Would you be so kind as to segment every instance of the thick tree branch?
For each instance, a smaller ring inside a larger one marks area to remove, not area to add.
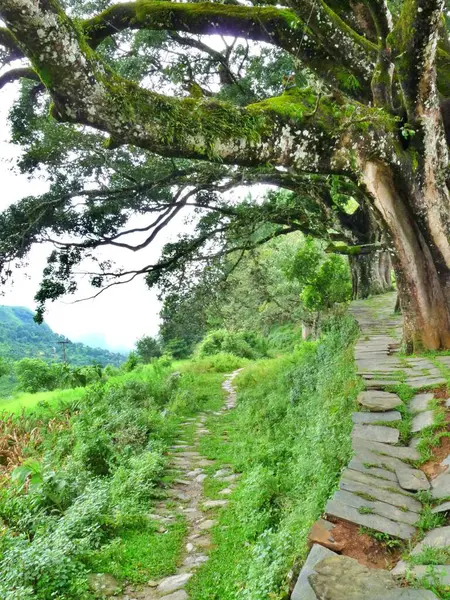
[[[370,92],[370,73],[373,62],[376,58],[376,46],[355,32],[332,11],[321,9],[319,1],[313,12],[312,0],[302,0],[291,10],[264,6],[254,7],[206,2],[192,3],[177,3],[155,0],[139,0],[135,2],[113,5],[97,16],[84,22],[84,30],[90,43],[94,48],[108,37],[128,28],[140,29],[167,30],[204,35],[217,34],[265,42],[280,47],[303,62],[321,78],[338,87],[342,84],[345,72],[355,75],[359,83],[358,96],[368,99]],[[355,88],[349,88],[346,93],[355,94]]]
[[[34,70],[30,68],[25,67],[23,68],[12,69],[0,76],[0,90],[6,85],[22,78],[26,78],[40,82],[40,78]]]
[[[342,155],[342,143],[352,144],[348,131],[341,130],[340,119],[351,127],[347,118],[333,110],[334,102],[333,98],[323,98],[316,112],[316,95],[309,90],[291,90],[282,96],[242,108],[215,101],[171,98],[146,90],[108,70],[92,53],[86,52],[72,23],[53,2],[38,5],[32,0],[3,0],[0,10],[0,14],[10,28],[15,30],[23,48],[54,100],[54,115],[62,121],[91,125],[110,134],[114,145],[130,143],[164,156],[174,156],[221,161],[228,163],[252,166],[271,163],[308,171],[345,173],[351,168],[350,161],[337,160],[336,154]],[[371,121],[370,109],[359,106],[358,111],[369,111],[365,118]]]

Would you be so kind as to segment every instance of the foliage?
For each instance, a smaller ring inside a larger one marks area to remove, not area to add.
[[[242,474],[238,487],[213,534],[214,549],[208,562],[190,582],[189,596],[196,600],[262,600],[270,597],[278,600],[286,597],[289,584],[286,577],[296,559],[302,560],[308,551],[307,535],[312,524],[322,513],[325,505],[351,455],[351,415],[360,385],[355,375],[352,343],[357,334],[355,323],[349,318],[333,317],[325,323],[322,337],[316,342],[305,342],[294,352],[279,358],[260,361],[248,366],[236,380],[238,387],[238,407],[220,419],[209,418],[206,425],[213,435],[202,438],[201,449],[210,458],[229,465]],[[210,477],[204,482],[213,497],[219,498],[216,478]],[[223,444],[225,436],[229,444]]]
[[[162,352],[159,340],[156,339],[150,336],[144,336],[136,342],[136,351],[138,356],[143,363],[149,363],[152,359],[157,358],[161,356]]]
[[[221,401],[220,375],[191,371],[188,364],[175,378],[161,359],[149,366],[104,384],[96,384],[61,407],[60,413],[43,408],[39,412],[39,421],[30,414],[27,421],[30,429],[40,428],[39,442],[28,447],[29,457],[14,471],[8,484],[0,487],[0,516],[4,524],[0,544],[0,597],[45,600],[51,597],[84,600],[90,597],[87,584],[88,568],[100,569],[106,562],[118,576],[140,582],[168,574],[175,568],[185,529],[183,520],[171,525],[166,537],[158,534],[158,524],[148,519],[149,503],[159,499],[166,463],[166,450],[173,441],[179,420],[209,403],[214,410]]]
[[[199,357],[210,356],[223,353],[230,354],[243,358],[254,359],[267,355],[267,344],[263,338],[254,332],[244,331],[231,332],[224,329],[210,331],[198,346],[197,351]]]
[[[58,383],[58,379],[57,366],[55,370],[55,365],[50,365],[40,359],[24,358],[16,363],[15,368],[19,383],[20,388],[24,391],[34,393],[40,391],[52,390],[56,388]]]
[[[308,239],[302,248],[300,248],[291,266],[288,267],[290,277],[297,280],[301,289],[300,297],[306,310],[310,312],[318,312],[328,310],[338,303],[349,301],[351,297],[351,278],[348,264],[343,257],[335,255],[325,256],[319,244],[312,239]]]
[[[57,388],[84,387],[88,385],[102,380],[103,375],[101,367],[98,365],[72,368],[65,363],[47,363],[41,359],[25,358],[15,363],[14,367],[18,382],[18,386],[22,391],[34,393],[41,391],[50,391]]]

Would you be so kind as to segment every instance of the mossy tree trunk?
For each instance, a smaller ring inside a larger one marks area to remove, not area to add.
[[[349,256],[350,269],[352,278],[352,293],[353,299],[363,299],[371,296],[385,293],[393,289],[391,277],[392,267],[389,251],[382,249],[371,253]]]

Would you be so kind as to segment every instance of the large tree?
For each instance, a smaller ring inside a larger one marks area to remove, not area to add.
[[[448,149],[441,109],[450,93],[449,44],[444,0],[326,0],[290,0],[285,7],[273,6],[269,0],[248,5],[209,2],[183,3],[147,0],[106,6],[103,12],[84,18],[76,17],[93,4],[79,0],[68,12],[57,0],[1,0],[0,14],[6,26],[0,33],[0,42],[7,60],[24,58],[25,64],[4,74],[1,83],[24,77],[40,82],[52,99],[51,115],[57,122],[88,126],[107,136],[109,148],[136,147],[164,157],[205,161],[251,171],[260,175],[284,172],[288,178],[307,178],[314,174],[327,181],[335,175],[355,185],[373,208],[376,220],[381,223],[395,252],[394,264],[405,320],[405,339],[410,347],[450,348],[450,251],[449,192],[447,184]],[[236,38],[271,46],[291,58],[295,67],[308,73],[310,86],[287,86],[282,94],[245,103],[215,98],[191,77],[189,97],[164,95],[148,88],[150,70],[166,68],[152,60],[137,78],[117,67],[115,51],[101,51],[104,45],[126,32],[128,48],[133,48],[133,40],[144,32],[153,32],[148,45],[157,45],[157,33],[166,32],[174,42],[207,53],[219,63],[221,82],[235,78],[229,62],[230,52],[214,57],[215,49],[204,42],[210,34]]]

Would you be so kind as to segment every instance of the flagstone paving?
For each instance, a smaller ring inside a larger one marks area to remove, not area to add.
[[[435,413],[432,402],[435,393],[427,391],[447,384],[445,373],[450,374],[450,357],[439,357],[438,366],[430,358],[407,358],[399,355],[402,321],[401,316],[393,315],[395,295],[391,294],[366,302],[354,302],[351,311],[359,323],[361,334],[355,348],[355,359],[358,373],[362,378],[366,389],[358,395],[359,411],[353,414],[352,446],[355,454],[340,478],[339,489],[327,503],[321,529],[326,530],[326,518],[337,523],[347,521],[411,543],[415,538],[422,505],[416,493],[427,491],[441,504],[432,511],[450,515],[450,456],[442,462],[439,475],[430,481],[424,472],[414,467],[421,455],[416,448],[424,431],[435,423]],[[411,569],[402,560],[392,572],[369,569],[350,557],[340,555],[316,544],[312,548],[291,596],[291,600],[430,600],[438,597],[431,590],[406,588],[404,579],[407,567],[409,576],[420,578],[428,574],[427,567],[419,565]],[[450,526],[430,531],[411,553],[418,555],[426,545],[450,549]],[[399,444],[401,419],[409,413],[411,417],[411,430],[416,436],[409,445]],[[418,391],[407,406],[393,390],[401,382]],[[441,565],[441,583],[450,584],[450,565]],[[331,531],[328,546],[334,541]]]

